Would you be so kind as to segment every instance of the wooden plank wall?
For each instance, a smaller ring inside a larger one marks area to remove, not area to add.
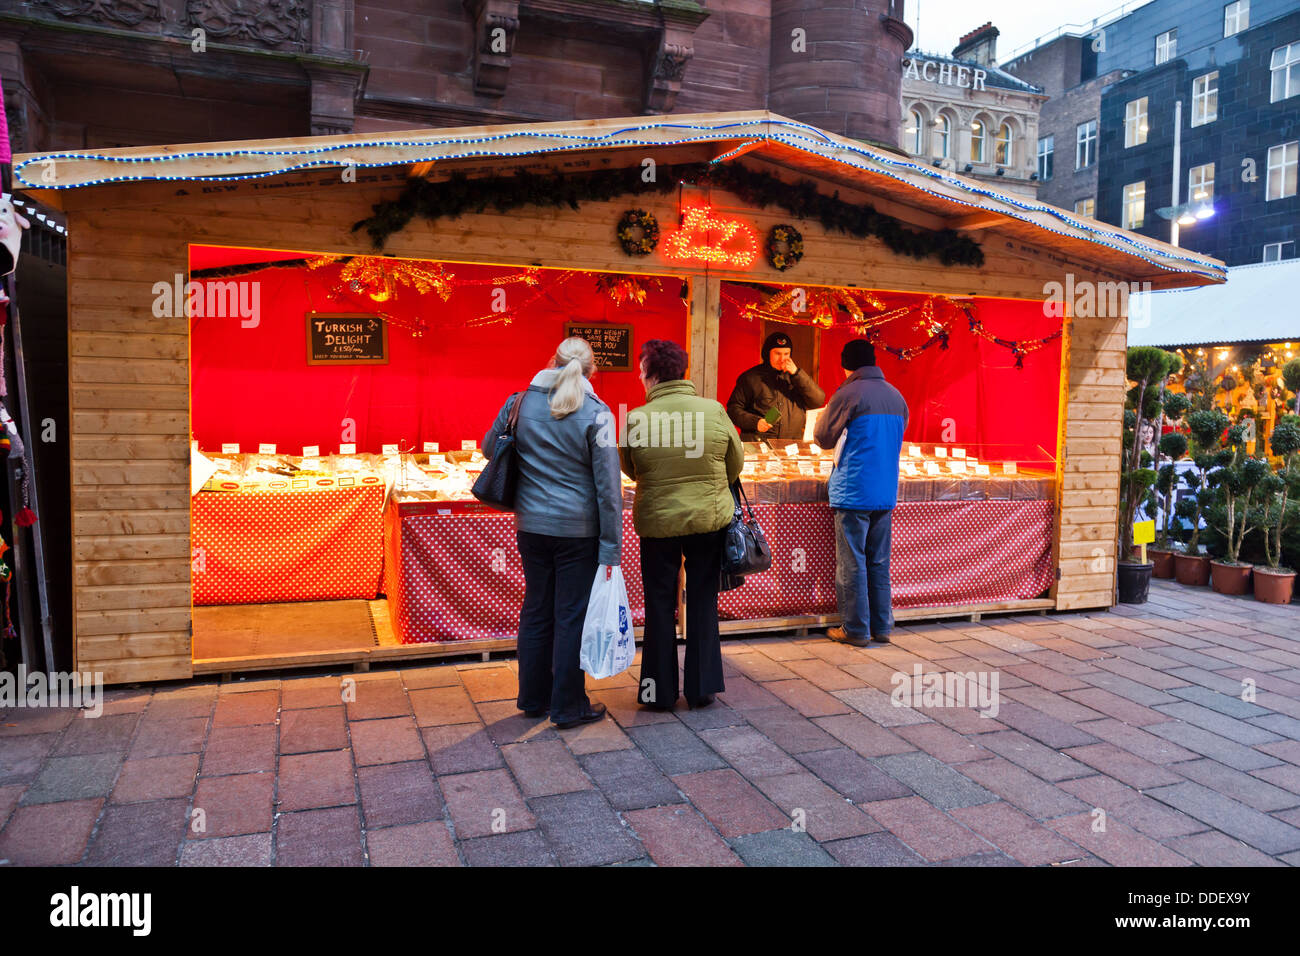
[[[124,185],[82,190],[65,196],[70,232],[68,270],[76,668],[102,671],[108,683],[190,677],[189,398],[188,324],[184,316],[154,316],[154,284],[187,275],[187,243],[345,254],[370,253],[367,235],[350,229],[376,202],[394,197],[401,184],[344,183],[336,176],[316,173],[282,189],[263,181],[204,186]],[[1070,347],[1058,607],[1107,606],[1111,600],[1125,324],[1122,320],[1078,320]],[[691,324],[692,375],[704,395],[716,393],[716,355],[697,365],[699,355],[716,353],[720,279],[652,257],[627,258],[612,240],[613,226],[630,199],[572,209],[525,208],[503,216],[487,213],[432,224],[418,219],[389,241],[387,254],[443,260],[692,276]],[[779,273],[763,261],[741,277],[758,281],[1041,298],[1045,279],[1059,278],[1063,261],[983,232],[987,264],[979,271],[896,257],[875,240],[851,241],[802,222],[806,254],[795,273]],[[665,230],[676,225],[676,198],[638,197],[635,204],[656,214]],[[761,236],[787,215],[757,209],[748,215]],[[1111,562],[1103,573],[1092,570],[1097,550]],[[730,209],[744,206],[736,197],[719,196]]]

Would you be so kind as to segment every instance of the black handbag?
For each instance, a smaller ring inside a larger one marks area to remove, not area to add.
[[[772,558],[771,550],[747,500],[742,484],[738,480],[732,484],[731,490],[735,506],[734,516],[725,533],[722,562],[723,575],[740,576],[764,572],[771,568]]]
[[[516,399],[508,414],[505,431],[497,437],[493,447],[493,453],[471,489],[474,496],[482,503],[495,509],[508,512],[513,510],[518,474],[518,464],[515,434],[522,401],[522,393],[516,393],[512,397]]]

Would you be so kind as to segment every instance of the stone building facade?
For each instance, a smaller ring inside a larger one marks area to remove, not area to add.
[[[1035,156],[1040,110],[1046,97],[1039,88],[998,68],[995,58],[998,30],[990,23],[964,36],[949,58],[910,50],[902,64],[902,129],[898,142],[907,152],[934,165],[994,184],[1000,189],[1033,198],[1038,190]]]
[[[903,0],[855,0],[828,5],[818,0],[285,0],[271,5],[228,0],[0,0],[0,69],[14,150],[67,149],[689,112],[767,109],[848,136],[892,144],[897,141],[900,116],[898,64],[912,37],[903,20]]]

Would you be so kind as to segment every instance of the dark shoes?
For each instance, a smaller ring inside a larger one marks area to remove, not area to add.
[[[523,710],[522,712],[525,717],[531,719],[537,719],[546,716],[549,712],[549,708],[541,708],[543,709],[527,710]]]
[[[602,703],[596,703],[591,705],[583,712],[571,719],[560,721],[554,721],[554,726],[560,729],[568,729],[602,719],[606,713],[606,706]]]
[[[691,709],[699,709],[707,707],[711,705],[715,702],[715,695],[706,695],[693,700],[688,700],[688,704]]]
[[[873,635],[871,639],[873,643],[882,644],[888,644],[892,643],[888,634],[881,634],[877,635]]]
[[[866,637],[855,636],[847,634],[842,627],[833,627],[827,630],[826,636],[830,639],[842,643],[858,647],[866,647],[870,644]]]

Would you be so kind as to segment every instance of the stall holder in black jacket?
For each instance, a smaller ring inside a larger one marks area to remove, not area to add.
[[[742,441],[800,440],[804,436],[806,409],[822,407],[826,400],[825,393],[806,371],[800,368],[793,375],[776,369],[766,362],[745,371],[738,379],[727,404],[727,411],[732,421],[740,428]],[[766,411],[774,406],[780,409],[781,417],[770,431],[759,433],[757,423]]]

